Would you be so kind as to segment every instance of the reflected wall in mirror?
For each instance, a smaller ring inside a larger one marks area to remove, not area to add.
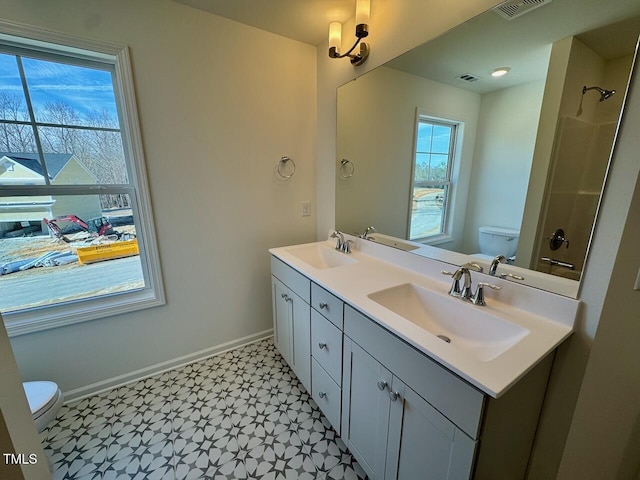
[[[640,3],[626,0],[563,0],[548,3],[510,19],[492,10],[338,88],[336,192],[336,228],[349,233],[361,233],[371,224],[378,232],[429,246],[411,252],[459,263],[461,257],[448,251],[489,259],[504,253],[515,267],[503,266],[538,281],[533,285],[554,291],[552,276],[525,272],[529,269],[566,278],[577,287],[586,256],[640,32]],[[482,226],[499,227],[504,233],[488,233],[483,237],[503,242],[495,249],[481,245],[479,231]],[[354,175],[340,175],[343,158],[351,162]],[[511,70],[503,77],[491,77],[493,69],[506,66]],[[442,126],[453,125],[453,137],[449,141]]]

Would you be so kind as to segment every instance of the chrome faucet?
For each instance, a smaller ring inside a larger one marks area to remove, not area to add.
[[[490,265],[489,271],[488,273],[493,276],[496,274],[497,268],[500,263],[504,264],[507,263],[507,258],[503,255],[497,255],[492,261]]]
[[[360,235],[360,238],[367,240],[369,240],[371,239],[367,236],[371,233],[374,233],[378,231],[372,226],[368,226],[365,230],[363,234]]]
[[[351,254],[351,244],[354,244],[353,240],[345,240],[344,235],[342,232],[336,230],[329,236],[332,238],[336,238],[337,240],[335,249],[343,252],[347,254]]]
[[[464,267],[460,267],[453,275],[454,285],[457,281],[458,283],[459,294],[457,296],[464,299],[468,299],[472,297],[471,288],[472,283],[471,278],[471,274],[468,268]],[[463,278],[464,282],[461,291],[460,288],[459,281]]]
[[[484,303],[476,302],[475,299],[480,294],[480,300],[484,302],[482,291],[482,287],[489,284],[483,284],[477,289],[481,291],[476,293],[475,297],[472,291],[472,287],[471,270],[482,272],[482,267],[474,263],[467,263],[458,268],[454,273],[443,271],[441,273],[451,276],[453,281],[452,285],[449,291],[449,295],[466,300],[472,301],[472,303],[477,304],[484,305]],[[464,281],[461,289],[460,285],[460,280]],[[498,290],[501,287],[497,287]]]

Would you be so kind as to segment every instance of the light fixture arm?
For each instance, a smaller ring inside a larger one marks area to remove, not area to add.
[[[358,37],[356,41],[352,47],[348,51],[343,54],[339,54],[336,47],[330,47],[329,52],[329,56],[332,58],[343,58],[348,56],[351,62],[354,66],[361,65],[367,58],[369,54],[369,48],[367,44],[361,41],[363,37]],[[356,54],[351,54],[359,44],[360,46],[360,51]]]

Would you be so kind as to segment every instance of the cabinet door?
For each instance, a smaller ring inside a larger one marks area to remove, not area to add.
[[[311,330],[310,323],[311,307],[293,292],[289,294],[292,299],[292,320],[291,324],[292,328],[291,356],[291,360],[290,364],[302,384],[309,393],[311,390],[311,359],[310,344]]]
[[[466,480],[470,479],[475,449],[475,442],[412,390],[394,377],[392,386],[387,459],[385,480],[412,480],[420,478],[431,480]]]
[[[371,480],[382,479],[384,474],[390,401],[389,388],[392,382],[392,376],[384,367],[349,338],[344,337],[344,346],[342,438]]]
[[[291,298],[289,290],[285,285],[276,278],[272,276],[272,290],[274,333],[274,342],[277,348],[290,366],[292,362],[291,357],[291,341],[292,335],[291,316],[291,302],[288,300]]]

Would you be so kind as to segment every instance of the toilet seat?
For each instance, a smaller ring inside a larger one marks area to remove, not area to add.
[[[23,387],[27,398],[30,409],[38,430],[40,433],[55,417],[63,402],[63,395],[61,391],[54,382],[46,381],[23,382]]]
[[[38,416],[51,407],[55,402],[57,398],[58,387],[55,383],[47,381],[34,381],[32,382],[25,382],[23,385],[32,415]]]

